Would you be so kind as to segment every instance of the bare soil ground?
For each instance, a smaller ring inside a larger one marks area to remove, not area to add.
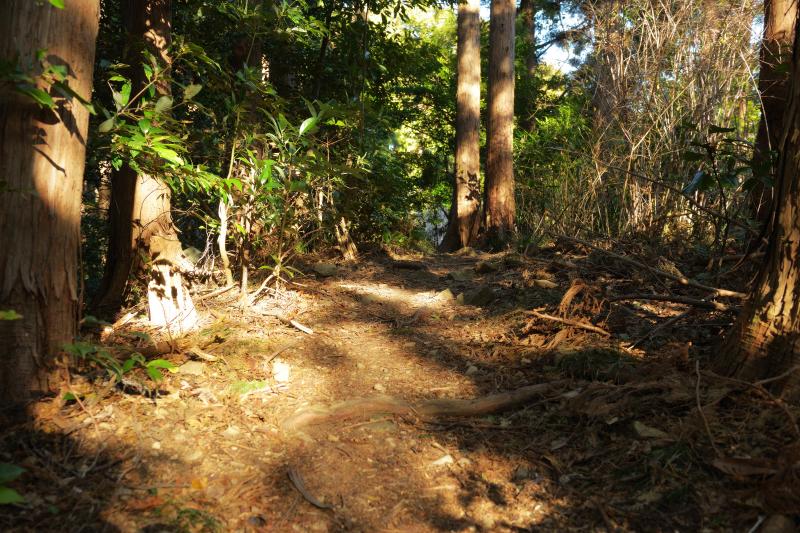
[[[25,467],[25,474],[9,485],[25,496],[24,504],[0,507],[0,530],[22,531],[793,531],[800,511],[800,437],[795,420],[800,410],[770,393],[767,384],[747,384],[711,373],[712,348],[731,322],[738,301],[718,299],[731,310],[645,299],[619,300],[619,296],[653,294],[708,300],[709,294],[575,243],[563,242],[529,256],[468,254],[400,258],[377,254],[325,277],[311,273],[280,293],[269,291],[249,309],[239,307],[233,291],[197,303],[204,321],[198,332],[172,341],[173,351],[161,356],[178,366],[154,390],[141,369],[126,373],[125,386],[115,385],[98,364],[65,364],[63,394],[34,404],[26,421],[5,420],[0,431],[0,461]],[[549,382],[533,400],[482,416],[428,416],[414,408],[427,399],[473,398]],[[103,335],[103,342],[121,361],[132,348],[145,353],[163,339],[138,318]],[[666,258],[630,244],[614,250],[660,270],[703,279],[705,263],[692,257]],[[707,283],[743,290],[747,267]],[[64,400],[69,391],[82,401]]]

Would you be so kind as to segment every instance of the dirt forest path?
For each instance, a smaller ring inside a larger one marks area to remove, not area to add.
[[[653,326],[694,309],[671,303],[636,307],[645,318],[609,311],[585,275],[630,274],[630,270],[571,250],[531,259],[514,254],[393,258],[381,256],[350,265],[316,264],[286,292],[270,293],[243,311],[231,292],[198,303],[206,323],[166,357],[179,367],[165,379],[156,398],[131,389],[102,389],[95,375],[72,372],[69,389],[84,399],[80,403],[56,401],[39,404],[36,420],[2,432],[3,461],[17,463],[27,471],[20,488],[29,502],[0,522],[2,529],[123,531],[510,531],[727,529],[759,518],[744,484],[734,498],[730,479],[713,467],[716,449],[739,438],[726,430],[726,414],[715,410],[726,398],[751,393],[723,382],[697,381],[684,340],[666,342]],[[417,408],[429,400],[478,398],[540,384],[532,398],[510,409],[473,417],[428,416]],[[133,320],[105,339],[110,345],[150,341],[145,326]],[[689,328],[694,343],[711,342],[715,330]],[[663,287],[662,280],[631,278],[613,283]],[[658,352],[621,348],[642,339],[659,347]],[[771,424],[785,414],[773,408],[759,423]]]

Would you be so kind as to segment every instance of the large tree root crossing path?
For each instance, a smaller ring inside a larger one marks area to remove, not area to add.
[[[264,291],[251,307],[243,309],[234,290],[196,299],[202,328],[185,338],[166,338],[137,317],[88,340],[103,345],[109,356],[123,360],[135,352],[172,362],[177,368],[154,387],[141,367],[126,373],[121,384],[110,381],[100,356],[64,366],[61,395],[32,404],[25,421],[8,417],[0,431],[0,461],[26,469],[12,485],[27,501],[0,509],[1,530],[118,531],[487,531],[749,530],[759,519],[775,527],[799,508],[797,436],[792,433],[798,408],[772,396],[767,388],[723,378],[709,371],[708,355],[740,304],[737,298],[709,300],[707,291],[670,280],[571,242],[530,256],[469,254],[407,257],[402,261],[377,255],[352,264],[306,264],[307,275],[281,292]],[[640,263],[669,269],[669,260],[653,257]],[[681,265],[681,275],[692,276],[691,266]]]

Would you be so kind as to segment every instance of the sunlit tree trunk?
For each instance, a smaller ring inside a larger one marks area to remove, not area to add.
[[[442,245],[444,250],[453,250],[471,245],[477,236],[480,224],[480,156],[479,152],[480,104],[480,0],[464,0],[459,6],[457,25],[457,59],[456,134],[454,199],[450,217],[450,223]]]
[[[490,18],[488,93],[487,150],[485,195],[485,222],[487,241],[494,248],[502,247],[511,239],[515,227],[515,210],[513,158],[514,102],[514,51],[516,7],[514,1],[506,0],[492,0]]]
[[[0,85],[0,310],[12,310],[22,316],[17,320],[0,320],[0,405],[27,399],[36,391],[46,390],[49,363],[62,344],[72,341],[76,332],[79,312],[78,266],[81,196],[89,113],[78,101],[64,101],[51,91],[56,103],[55,111],[40,109],[31,99],[15,92],[7,85]],[[87,100],[91,97],[94,55],[99,16],[99,0],[68,1],[65,9],[58,9],[45,2],[26,0],[3,0],[0,4],[0,59],[14,61],[24,69],[38,64],[37,51],[45,49],[49,63],[68,67],[70,87]]]
[[[754,161],[758,166],[768,171],[772,170],[769,165],[769,154],[771,150],[776,150],[783,132],[784,118],[790,83],[790,67],[797,14],[797,0],[764,0],[764,30],[760,54],[759,93],[761,94],[762,113],[755,144]],[[772,199],[772,190],[759,184],[752,192],[753,216],[763,224],[768,219]]]
[[[795,39],[795,63],[792,70],[792,85],[789,95],[789,107],[786,113],[787,136],[782,137],[775,187],[775,207],[766,258],[762,265],[750,299],[745,305],[718,355],[716,364],[719,371],[747,380],[755,380],[775,376],[800,363],[800,66],[796,62],[798,43]],[[800,370],[773,385],[784,390],[791,399],[800,399]]]
[[[110,209],[110,239],[105,273],[96,307],[105,311],[116,311],[121,305],[132,277],[144,268],[143,258],[148,259],[147,287],[149,319],[156,324],[177,329],[190,329],[196,320],[194,305],[184,283],[181,268],[184,264],[180,242],[171,215],[171,191],[159,177],[138,173],[126,165],[112,175],[112,195]],[[141,51],[146,48],[164,64],[169,64],[168,48],[171,36],[171,0],[128,0],[123,16],[129,39],[126,62],[133,67],[131,95],[137,95],[147,82],[141,67]],[[169,79],[156,83],[156,93],[162,96],[171,94]]]

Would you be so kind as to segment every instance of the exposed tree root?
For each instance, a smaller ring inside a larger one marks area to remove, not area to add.
[[[569,380],[561,380],[553,382],[531,385],[504,392],[473,399],[434,399],[411,403],[385,395],[351,400],[335,404],[328,408],[320,407],[312,407],[301,410],[283,421],[282,426],[285,430],[296,431],[306,426],[346,419],[363,418],[378,414],[416,415],[423,418],[452,417],[466,417],[483,416],[512,408],[556,390],[567,384]]]

